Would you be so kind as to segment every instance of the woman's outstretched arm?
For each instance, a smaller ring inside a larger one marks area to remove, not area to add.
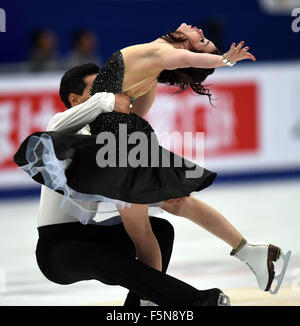
[[[199,68],[216,68],[221,67],[226,65],[223,61],[222,55],[219,55],[207,53],[197,53],[193,52],[183,49],[177,49],[169,47],[163,47],[158,51],[157,56],[161,66],[163,69],[172,70],[179,68],[186,68],[190,67]],[[256,60],[252,54],[248,52],[249,47],[244,47],[243,49],[244,42],[240,42],[236,47],[235,43],[232,44],[230,50],[224,54],[225,58],[231,62],[235,63],[235,62],[247,59]]]

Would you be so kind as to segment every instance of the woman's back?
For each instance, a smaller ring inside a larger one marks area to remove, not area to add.
[[[152,87],[156,85],[158,77],[162,70],[160,67],[155,66],[155,58],[156,54],[161,47],[167,45],[159,45],[151,43],[147,43],[128,47],[121,50],[124,62],[125,70],[124,74],[123,87],[123,92],[128,95],[132,97],[137,98],[143,95],[149,91]]]
[[[153,88],[157,83],[157,78],[162,69],[155,65],[155,54],[160,47],[147,43],[128,47],[118,51],[113,54],[101,69],[94,82],[91,88],[91,96],[98,92],[124,93],[134,99],[139,98]],[[110,131],[118,135],[119,123],[124,123],[128,125],[128,133],[135,131],[142,131],[149,135],[153,130],[148,122],[135,114],[122,114],[118,112],[101,113],[90,125],[91,133],[98,134],[103,131]]]
[[[133,98],[137,98],[148,92],[152,87],[156,85],[158,76],[162,70],[162,69],[154,64],[157,51],[163,46],[170,46],[168,45],[158,45],[150,43],[146,43],[127,47],[114,53],[101,69],[91,89],[91,96],[97,92],[103,92],[124,93]]]

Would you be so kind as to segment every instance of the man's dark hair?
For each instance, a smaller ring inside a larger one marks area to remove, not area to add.
[[[63,76],[61,80],[59,92],[61,99],[67,108],[71,108],[71,104],[68,98],[69,94],[73,93],[78,95],[82,95],[85,88],[87,84],[82,80],[87,76],[99,73],[100,69],[98,66],[92,63],[87,63],[89,64],[85,64],[78,66],[74,67],[67,71]]]

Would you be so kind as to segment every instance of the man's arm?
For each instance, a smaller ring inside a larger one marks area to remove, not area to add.
[[[76,132],[94,120],[101,113],[107,112],[111,112],[114,110],[115,102],[115,94],[109,93],[101,92],[103,93],[97,93],[90,98],[85,102],[71,108],[63,112],[60,112],[54,115],[50,120],[47,127],[47,131],[53,131]]]
[[[133,112],[143,118],[146,116],[150,109],[151,108],[156,96],[157,92],[157,83],[151,90],[142,96],[137,99],[136,100],[133,105],[132,109],[132,113]]]

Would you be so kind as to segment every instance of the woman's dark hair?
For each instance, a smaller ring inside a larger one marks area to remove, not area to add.
[[[212,74],[216,70],[213,68],[195,68],[192,67],[188,68],[180,68],[173,70],[163,70],[158,77],[158,82],[167,84],[171,85],[175,85],[179,87],[179,91],[175,93],[180,93],[188,89],[192,89],[195,93],[208,96],[210,102],[212,105],[211,99],[211,95],[208,89],[202,84],[207,77]],[[174,32],[169,32],[161,37],[163,39],[170,43],[182,43],[188,40],[182,32],[176,31],[172,31]],[[191,45],[190,51],[198,53],[203,53],[196,49]],[[217,49],[212,54],[220,55],[222,52]]]
[[[78,95],[82,95],[85,88],[86,84],[83,79],[88,76],[99,73],[100,69],[98,66],[92,63],[87,63],[89,64],[85,64],[78,66],[74,67],[67,71],[63,76],[61,80],[59,92],[61,99],[67,108],[71,108],[71,104],[68,98],[69,94],[73,93]]]

